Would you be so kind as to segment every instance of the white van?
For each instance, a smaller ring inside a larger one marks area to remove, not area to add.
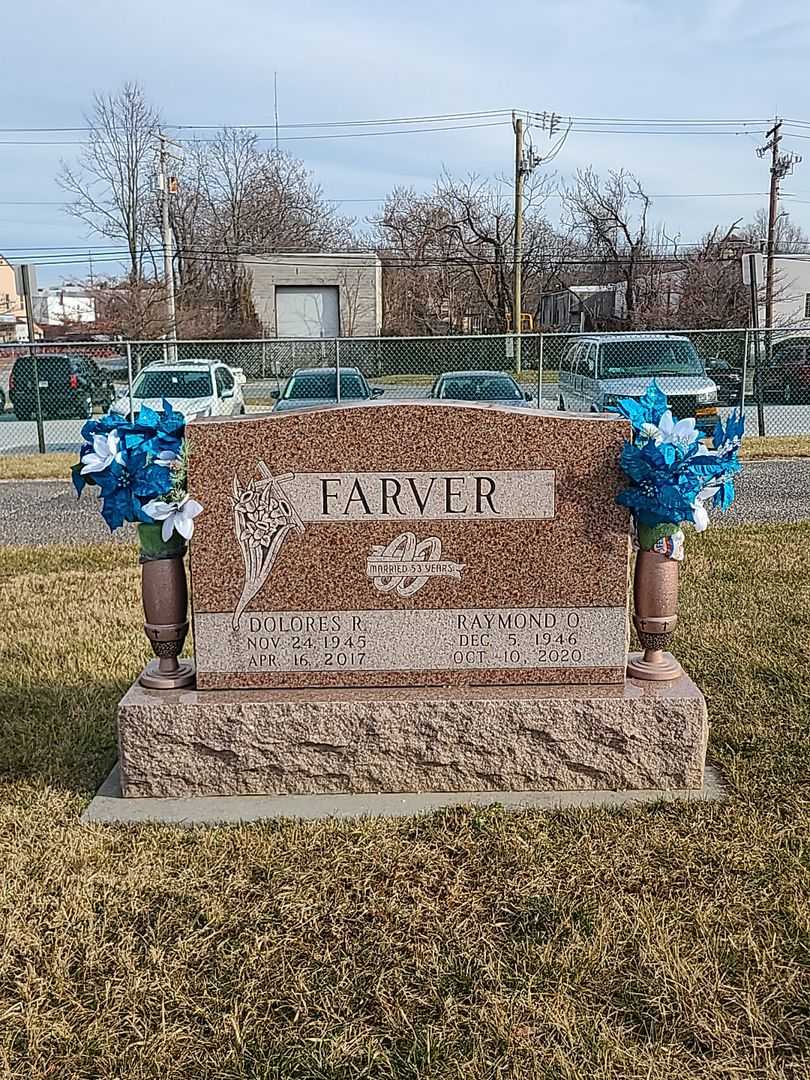
[[[652,334],[595,334],[578,337],[567,349],[560,366],[558,409],[576,412],[604,412],[621,398],[642,396],[653,377],[668,398],[673,413],[678,419],[694,417],[698,428],[705,432],[712,432],[718,419],[717,386],[707,375],[704,364],[691,341],[686,336],[664,333]]]

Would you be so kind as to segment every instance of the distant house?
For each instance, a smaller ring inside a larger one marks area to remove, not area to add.
[[[547,293],[542,296],[539,323],[544,326],[564,331],[581,331],[608,328],[623,321],[626,316],[625,292],[626,286],[624,282],[616,283],[575,285],[554,293]]]
[[[287,253],[242,256],[241,263],[249,274],[252,304],[266,335],[282,338],[326,338],[379,335],[382,322],[382,264],[376,253]]]
[[[810,256],[798,255],[776,255],[774,259],[774,285],[773,326],[778,327],[805,329],[810,328]],[[765,325],[764,288],[759,294],[763,299],[760,308],[759,318],[761,327]]]
[[[61,326],[72,323],[96,323],[96,308],[95,299],[87,294],[82,286],[67,286],[38,289],[32,301],[35,320],[42,326]]]
[[[10,314],[0,314],[0,344],[27,342],[29,337],[26,316]],[[34,340],[41,340],[44,336],[43,331],[38,324],[34,324]]]

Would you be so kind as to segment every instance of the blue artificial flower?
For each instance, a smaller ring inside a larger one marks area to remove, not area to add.
[[[172,486],[172,475],[169,469],[155,464],[151,464],[131,473],[133,493],[140,498],[148,501],[170,493]]]
[[[124,434],[133,426],[124,416],[110,411],[99,418],[87,420],[80,431],[84,442],[92,444],[97,434],[107,435],[114,431],[119,432],[119,437],[123,438]]]
[[[88,421],[82,428],[84,443],[80,451],[80,461],[71,469],[74,487],[79,495],[89,482],[99,488],[102,515],[112,531],[127,521],[151,523],[153,519],[143,509],[145,504],[168,496],[172,490],[174,478],[167,463],[177,459],[181,453],[185,422],[183,414],[173,409],[167,400],[161,413],[143,405],[134,421],[113,413]],[[100,453],[102,445],[109,447],[111,435],[116,449],[116,454]]]
[[[620,463],[631,484],[618,495],[616,501],[632,510],[637,528],[663,525],[677,526],[688,520],[699,529],[705,528],[709,518],[702,503],[709,498],[717,509],[727,509],[735,499],[733,477],[741,468],[737,455],[744,428],[744,417],[734,411],[724,424],[719,420],[715,430],[712,449],[708,449],[699,442],[694,420],[674,421],[665,397],[653,380],[639,401],[624,398],[614,409],[630,420],[634,435],[623,447]]]
[[[164,411],[160,413],[145,405],[141,407],[135,420],[124,435],[123,440],[126,447],[131,450],[140,449],[144,454],[157,456],[166,451],[179,454],[185,427],[185,419],[182,413],[173,410],[169,402],[164,400]]]
[[[640,435],[645,425],[650,424],[658,427],[662,417],[668,409],[667,397],[658,386],[654,378],[647,387],[644,394],[639,398],[624,398],[618,401],[615,406],[610,406],[608,410],[618,412],[630,421],[636,435]]]

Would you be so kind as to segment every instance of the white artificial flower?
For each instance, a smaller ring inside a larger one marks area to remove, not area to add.
[[[693,503],[693,519],[695,531],[700,532],[705,531],[709,524],[709,515],[699,498]]]
[[[649,422],[645,422],[641,428],[641,435],[648,439],[654,440],[657,444],[661,433],[659,427],[653,423]]]
[[[185,495],[179,503],[168,502],[158,499],[152,500],[143,507],[144,512],[154,520],[163,522],[161,535],[163,542],[167,544],[174,530],[187,540],[191,538],[194,528],[194,518],[202,512],[203,508],[199,502]]]
[[[121,462],[119,437],[117,431],[113,430],[107,434],[96,434],[93,439],[93,449],[82,458],[83,466],[81,470],[82,475],[103,471],[114,462]]]
[[[154,459],[154,464],[166,468],[172,468],[180,462],[180,458],[176,454],[171,451],[161,451]]]
[[[659,433],[655,439],[656,445],[669,444],[687,448],[700,438],[700,433],[696,427],[695,419],[693,418],[675,421],[671,410],[667,410],[661,417],[659,424]]]

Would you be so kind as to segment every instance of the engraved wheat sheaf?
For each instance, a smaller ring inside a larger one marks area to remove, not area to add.
[[[257,465],[262,477],[253,479],[245,486],[241,486],[238,476],[234,476],[232,494],[235,533],[242,553],[245,570],[244,585],[232,619],[233,630],[238,630],[242,614],[267,581],[284,540],[291,531],[304,533],[304,525],[284,491],[283,485],[295,478],[291,473],[275,476],[262,460]]]

